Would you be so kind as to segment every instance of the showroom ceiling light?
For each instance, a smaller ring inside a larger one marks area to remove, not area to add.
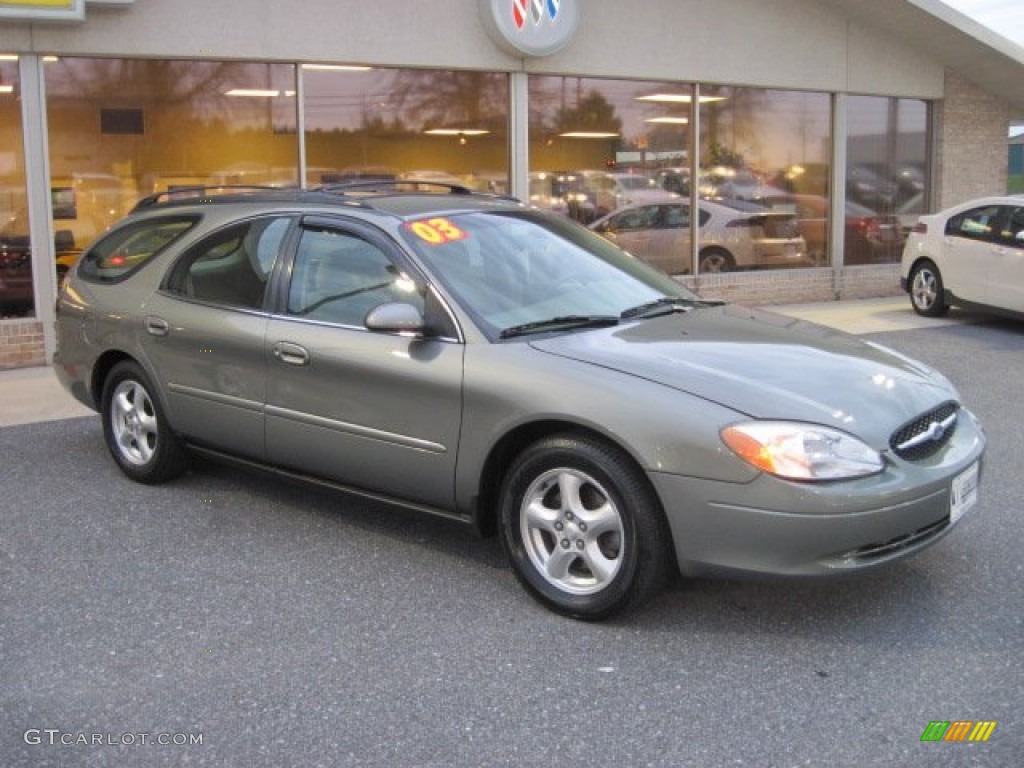
[[[477,136],[489,134],[491,131],[484,129],[470,129],[448,128],[437,128],[424,130],[424,134],[439,136]]]
[[[683,103],[688,104],[692,102],[692,95],[687,93],[656,93],[647,95],[636,97],[636,101],[641,101],[663,103]],[[700,104],[720,101],[724,101],[727,98],[723,96],[701,96],[699,99]]]
[[[561,138],[595,139],[603,139],[618,138],[620,134],[616,132],[584,131],[571,131],[558,134]]]
[[[689,119],[685,117],[662,116],[662,117],[649,118],[644,122],[659,124],[671,124],[684,125],[689,123]]]
[[[372,71],[373,68],[368,66],[353,65],[305,63],[301,65],[303,70],[320,71],[338,71],[355,72]]]
[[[268,89],[255,89],[235,88],[225,92],[226,96],[241,97],[264,98],[273,98],[281,95],[281,91]]]

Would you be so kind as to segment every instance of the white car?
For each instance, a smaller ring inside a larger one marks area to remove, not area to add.
[[[909,294],[913,308],[920,315],[935,317],[945,314],[952,305],[977,307],[1003,313],[1024,314],[1024,195],[979,198],[931,215],[921,216],[909,235],[903,251],[901,266],[901,287]]]
[[[757,267],[814,266],[795,214],[773,211],[742,201],[718,202],[700,201],[700,234],[699,269],[701,273],[730,271]],[[690,208],[685,200],[677,200],[626,206],[594,222],[591,228],[637,258],[669,274],[692,273]]]

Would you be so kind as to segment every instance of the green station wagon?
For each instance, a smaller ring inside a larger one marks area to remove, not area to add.
[[[857,571],[907,556],[938,540],[976,503],[985,436],[944,376],[891,350],[831,330],[760,311],[704,300],[576,223],[505,198],[470,193],[458,186],[381,182],[318,190],[198,192],[148,198],[84,252],[59,292],[56,369],[68,391],[101,414],[108,450],[127,476],[146,484],[171,480],[200,456],[228,459],[466,522],[485,534],[500,534],[515,574],[530,594],[559,613],[596,620],[643,602],[677,572],[812,575]]]

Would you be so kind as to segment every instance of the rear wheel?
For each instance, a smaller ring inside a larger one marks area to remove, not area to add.
[[[946,314],[950,308],[946,301],[944,287],[940,272],[934,263],[926,260],[916,265],[911,275],[910,283],[911,287],[910,294],[911,303],[915,312],[920,315],[930,317],[938,317]]]
[[[731,254],[723,249],[717,248],[709,248],[700,252],[699,257],[699,273],[729,272],[735,270],[735,263]]]
[[[516,576],[532,596],[554,611],[580,619],[597,620],[641,603],[663,587],[671,563],[670,539],[659,503],[642,472],[619,450],[603,442],[582,435],[564,434],[542,439],[523,452],[513,463],[503,485],[501,513],[503,543]]]
[[[144,483],[160,483],[174,478],[186,470],[187,457],[184,449],[177,437],[171,430],[154,395],[154,390],[143,370],[135,362],[125,361],[114,366],[104,384],[101,410],[105,439],[110,453],[123,472],[134,480]]]

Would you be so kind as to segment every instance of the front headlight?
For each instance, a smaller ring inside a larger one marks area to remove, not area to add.
[[[764,421],[737,424],[723,429],[720,434],[726,445],[741,458],[759,470],[787,479],[808,481],[848,479],[870,475],[881,471],[885,467],[880,454],[853,436],[827,427],[790,422]]]

